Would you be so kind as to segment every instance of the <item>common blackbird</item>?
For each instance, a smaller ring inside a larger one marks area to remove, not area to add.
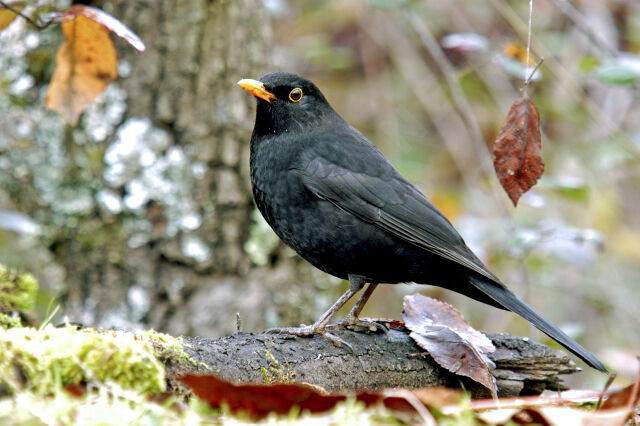
[[[242,79],[237,83],[257,99],[256,121],[250,144],[250,170],[253,193],[258,209],[279,237],[305,259],[321,270],[350,282],[350,287],[313,325],[272,329],[267,331],[305,336],[317,333],[337,344],[345,342],[328,331],[350,325],[372,325],[357,317],[378,283],[414,282],[447,288],[489,305],[516,313],[565,347],[593,368],[606,372],[604,365],[592,354],[539,314],[505,286],[474,254],[444,215],[415,187],[404,178],[369,140],[336,113],[316,86],[304,78],[292,74],[276,72],[265,75],[260,80]],[[329,325],[329,319],[366,284],[367,288],[343,321]]]

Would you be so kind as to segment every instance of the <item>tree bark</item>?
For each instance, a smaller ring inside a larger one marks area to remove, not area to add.
[[[270,30],[262,8],[252,1],[152,0],[116,1],[113,13],[145,41],[148,49],[141,55],[123,43],[119,43],[120,62],[130,65],[129,76],[118,81],[127,93],[127,111],[123,119],[144,118],[170,137],[169,149],[178,147],[190,164],[197,162],[202,169],[200,177],[190,176],[186,167],[177,175],[165,176],[180,183],[159,197],[151,199],[135,216],[118,215],[106,226],[109,237],[103,239],[104,245],[87,247],[74,237],[56,243],[56,259],[65,267],[67,288],[66,296],[67,310],[86,323],[105,325],[142,323],[146,326],[173,332],[212,335],[232,329],[211,319],[206,313],[213,310],[224,317],[244,308],[226,293],[254,292],[246,278],[252,266],[243,249],[248,233],[252,208],[248,184],[248,141],[253,120],[253,102],[234,85],[239,78],[258,74],[268,61]],[[103,234],[102,221],[86,228],[92,219],[79,222],[73,233]],[[202,222],[194,229],[176,227],[185,211],[192,213]],[[208,255],[198,258],[188,254],[187,244],[195,244]],[[213,292],[207,312],[196,300]],[[252,316],[247,313],[247,321],[263,322],[259,312]],[[141,232],[143,244],[132,243],[132,238]],[[114,190],[127,194],[128,182]]]
[[[393,387],[414,388],[445,386],[470,390],[475,397],[490,397],[489,391],[481,385],[465,377],[458,376],[442,368],[410,338],[406,331],[391,329],[389,339],[382,333],[365,333],[343,330],[336,333],[354,347],[355,355],[347,348],[338,348],[324,338],[317,336],[307,338],[266,334],[237,334],[217,339],[184,337],[187,352],[197,361],[198,365],[173,362],[167,364],[169,376],[174,378],[186,373],[211,374],[234,383],[303,382],[320,386],[330,392],[346,392],[375,391]],[[497,348],[489,357],[497,365],[492,373],[496,379],[499,396],[509,396],[538,394],[545,390],[565,390],[559,375],[576,373],[580,370],[562,351],[554,351],[543,345],[508,334],[487,334]]]

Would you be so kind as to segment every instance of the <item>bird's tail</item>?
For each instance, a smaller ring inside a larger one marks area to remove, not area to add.
[[[566,348],[582,360],[588,365],[602,372],[608,372],[602,363],[592,354],[554,325],[543,317],[519,297],[504,286],[486,279],[472,276],[470,280],[475,287],[494,300],[505,308],[519,315]]]

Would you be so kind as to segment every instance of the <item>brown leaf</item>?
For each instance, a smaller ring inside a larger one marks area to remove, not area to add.
[[[416,342],[420,346],[428,352],[438,364],[450,371],[470,378],[485,386],[495,394],[497,390],[495,381],[489,370],[494,364],[486,357],[486,353],[493,352],[495,348],[490,340],[483,334],[474,329],[467,323],[459,312],[450,305],[422,295],[418,294],[404,297],[404,308],[402,316],[406,326],[411,331],[410,335]]]
[[[188,374],[176,378],[189,387],[200,398],[207,402],[214,408],[219,407],[224,403],[232,413],[242,412],[254,418],[261,418],[272,412],[279,414],[287,414],[294,406],[312,413],[324,412],[330,410],[338,403],[346,400],[346,395],[323,393],[319,388],[308,385],[295,383],[287,384],[262,385],[258,384],[234,384],[211,375],[198,375]],[[366,392],[362,392],[354,397],[368,406],[383,402],[386,407],[394,412],[411,413],[416,411],[403,397]]]
[[[57,53],[56,60],[56,68],[46,98],[46,107],[61,114],[75,126],[80,115],[106,87],[113,80],[117,77],[117,59],[115,49],[106,29],[99,24],[83,16],[79,16],[74,19],[62,24],[63,32],[67,40]]]
[[[254,417],[262,417],[271,412],[286,414],[296,405],[313,413],[327,410],[333,407],[336,403],[345,400],[345,396],[337,396],[323,395],[310,386],[295,384],[255,385],[251,384],[243,385],[236,385],[225,381],[211,375],[186,375],[178,378],[178,379],[193,390],[198,397],[208,402],[211,407],[218,407],[225,402],[231,412],[242,411]]]
[[[510,109],[505,121],[494,143],[494,167],[500,182],[515,206],[521,196],[533,186],[542,175],[544,170],[544,162],[541,155],[541,138],[539,126],[539,115],[535,105],[529,98],[520,98],[514,102]]]
[[[4,30],[4,29],[10,25],[10,24],[18,15],[12,11],[7,9],[2,8],[0,11],[0,31]],[[24,8],[24,6],[12,6],[15,10],[22,11]]]

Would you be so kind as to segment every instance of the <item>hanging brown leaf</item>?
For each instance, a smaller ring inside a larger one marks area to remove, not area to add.
[[[1,31],[8,27],[11,23],[18,15],[12,11],[8,9],[3,8],[0,5],[0,31]],[[13,6],[14,9],[21,11],[24,9],[24,6]]]
[[[541,155],[541,138],[539,126],[539,115],[535,105],[529,98],[520,98],[514,102],[510,109],[505,121],[494,143],[494,167],[500,182],[515,206],[522,195],[536,184],[537,180],[542,176],[544,169],[544,162]]]
[[[80,115],[106,87],[109,83],[117,77],[117,59],[115,49],[106,29],[101,25],[83,16],[78,16],[74,19],[62,24],[63,33],[67,39],[56,55],[56,68],[46,98],[46,107],[61,114],[75,126]]]
[[[494,366],[485,354],[496,350],[491,341],[483,334],[474,329],[467,323],[459,312],[449,304],[424,296],[418,294],[405,296],[403,304],[404,309],[402,316],[406,326],[411,331],[410,336],[420,346],[428,352],[438,364],[450,371],[470,378],[485,386],[496,396],[497,388],[494,378],[488,370]]]

